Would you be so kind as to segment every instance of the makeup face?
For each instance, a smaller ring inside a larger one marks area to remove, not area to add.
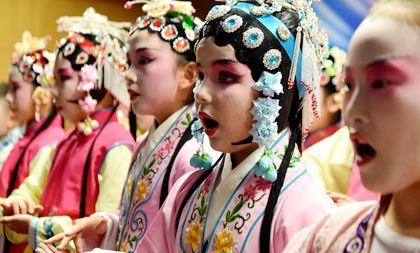
[[[255,82],[252,77],[249,67],[239,62],[236,58],[234,48],[230,45],[219,47],[214,43],[214,37],[208,37],[201,40],[197,47],[197,69],[199,80],[199,87],[195,95],[199,117],[205,129],[206,133],[209,137],[212,148],[218,151],[230,153],[238,152],[251,147],[255,148],[256,144],[232,145],[249,137],[253,118],[251,113],[249,112],[252,107],[252,101],[257,98],[258,92],[251,87]]]
[[[130,67],[127,73],[127,81],[129,85],[129,92],[134,112],[138,115],[152,115],[159,119],[164,119],[172,113],[171,107],[177,98],[177,83],[181,75],[178,66],[177,54],[172,51],[169,43],[162,41],[157,34],[148,32],[147,30],[141,30],[134,33],[129,40],[129,51],[128,56]]]
[[[13,114],[16,121],[20,123],[20,124],[28,122],[34,119],[35,111],[35,104],[32,98],[32,94],[35,88],[34,84],[24,81],[22,74],[18,70],[16,66],[12,66],[9,73],[9,79],[10,87],[6,97],[7,102],[9,103],[9,107]]]
[[[365,186],[371,190],[383,193],[397,192],[420,180],[420,155],[420,141],[417,137],[420,133],[420,48],[420,30],[391,19],[370,17],[363,22],[356,32],[350,44],[348,63],[346,74],[347,91],[345,95],[343,112],[346,123],[350,127],[351,136],[357,155],[356,159],[361,171],[361,177]]]
[[[64,118],[71,123],[75,124],[79,122],[86,117],[86,114],[82,111],[78,101],[79,100],[85,97],[86,93],[77,89],[80,81],[79,75],[79,71],[73,69],[69,60],[63,58],[62,53],[60,53],[57,58],[55,64],[54,73],[56,80],[56,87],[55,85],[56,93],[56,104],[57,112],[61,113]]]
[[[7,101],[6,101],[5,97],[0,97],[0,119],[2,119],[0,122],[0,138],[4,136],[10,128],[11,126],[11,124],[10,124],[12,120],[11,116],[12,116],[11,112],[8,107]]]

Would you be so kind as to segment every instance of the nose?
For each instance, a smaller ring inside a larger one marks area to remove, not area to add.
[[[354,91],[350,94],[345,96],[343,103],[343,117],[345,122],[347,126],[352,128],[356,128],[369,122],[369,111],[368,113],[369,107],[368,102],[369,97],[364,88],[360,88],[361,85],[356,85]]]
[[[125,77],[127,84],[127,86],[131,86],[129,85],[134,84],[137,82],[137,77],[131,67],[129,67],[126,73]]]
[[[209,91],[209,85],[205,80],[201,81],[197,80],[196,85],[194,89],[194,97],[197,103],[201,105],[207,104],[211,102],[211,95]]]

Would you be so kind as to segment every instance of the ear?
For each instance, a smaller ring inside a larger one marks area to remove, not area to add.
[[[341,108],[341,100],[339,97],[339,93],[337,92],[328,96],[326,100],[326,108],[329,113],[334,113],[338,112]]]
[[[197,75],[196,70],[196,63],[191,61],[182,66],[180,66],[180,69],[181,73],[180,78],[178,82],[178,88],[181,90],[187,89],[192,87],[195,84]]]

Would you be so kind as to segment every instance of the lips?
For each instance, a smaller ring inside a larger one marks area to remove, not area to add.
[[[131,89],[128,89],[128,91],[130,98],[131,101],[135,100],[140,94],[137,92]]]
[[[362,138],[357,134],[351,134],[350,137],[352,141],[355,148],[356,154],[356,162],[359,167],[361,167],[365,165],[374,159],[376,155],[376,153],[375,149]]]
[[[210,137],[212,137],[216,132],[218,128],[219,124],[216,120],[214,120],[211,116],[204,112],[199,112],[198,115],[203,126],[206,134]]]

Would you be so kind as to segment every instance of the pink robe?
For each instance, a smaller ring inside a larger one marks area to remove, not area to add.
[[[214,195],[215,182],[223,165],[216,166],[210,174],[199,187],[195,189],[192,195],[188,196],[188,200],[182,210],[180,206],[189,191],[203,172],[201,171],[193,172],[181,178],[172,189],[163,207],[159,212],[151,225],[149,230],[135,252],[143,253],[174,252],[172,253],[191,252],[259,252],[260,229],[264,212],[268,199],[271,183],[262,178],[254,176],[254,163],[246,164],[247,173],[242,179],[235,182],[235,189],[228,199],[210,232],[208,239],[205,239],[207,221],[213,216],[218,214],[207,212],[216,198],[222,198],[223,192],[218,195]],[[308,174],[304,166],[299,160],[299,152],[295,150],[294,156],[288,170],[285,180],[275,211],[271,227],[270,252],[281,252],[291,237],[300,230],[316,222],[335,206],[330,199],[312,178]],[[278,168],[290,135],[287,130],[285,135],[280,136],[273,148],[275,152],[275,164]],[[178,221],[178,212],[182,213]],[[207,248],[203,247],[207,240]]]
[[[85,216],[88,216],[95,212],[95,206],[99,191],[98,174],[107,152],[114,146],[124,144],[131,146],[135,146],[135,141],[131,135],[121,124],[117,122],[116,114],[112,115],[108,123],[97,138],[101,128],[111,113],[111,110],[107,109],[95,113],[90,117],[99,122],[99,128],[95,129],[91,135],[86,136],[81,132],[76,129],[70,133],[64,141],[59,144],[42,194],[40,204],[45,208],[40,216],[47,216],[52,215],[56,216],[65,215],[69,216],[74,219],[80,217],[80,206],[82,195],[82,186],[85,163],[94,140],[97,139],[92,150],[87,177],[87,185],[86,192],[83,196],[86,200],[84,208]]]
[[[345,253],[366,253],[370,251],[373,235],[374,226],[376,221],[380,215],[382,207],[375,201],[368,201],[364,202],[354,202],[340,207],[324,217],[320,222],[302,231],[295,235],[284,252],[287,253],[326,253],[330,252]]]
[[[165,185],[169,191],[178,179],[186,173],[198,169],[191,166],[189,161],[194,153],[199,149],[200,145],[193,137],[188,141],[184,143],[180,143],[181,138],[190,126],[192,118],[192,105],[186,106],[166,120],[163,124],[156,129],[150,131],[148,137],[139,147],[137,151],[134,155],[136,157],[129,174],[127,181],[127,187],[125,187],[120,208],[119,225],[116,245],[118,250],[129,252],[135,251],[139,242],[149,228],[154,217],[159,210],[160,206],[162,190]],[[178,145],[182,145],[176,157],[173,157],[174,152]],[[164,179],[169,169],[169,180],[164,184]],[[171,159],[174,159],[171,167],[169,166]]]
[[[62,126],[62,120],[61,116],[56,116],[47,129],[40,133],[28,146],[18,168],[17,176],[14,183],[13,188],[14,189],[18,188],[19,186],[29,174],[29,165],[34,156],[44,147],[50,145],[58,143],[65,135],[65,132]],[[11,178],[17,162],[23,151],[45,120],[45,119],[38,122],[32,122],[28,124],[25,135],[18,142],[11,151],[9,156],[3,165],[3,168],[0,175],[0,197],[7,197],[7,192],[11,182]]]

